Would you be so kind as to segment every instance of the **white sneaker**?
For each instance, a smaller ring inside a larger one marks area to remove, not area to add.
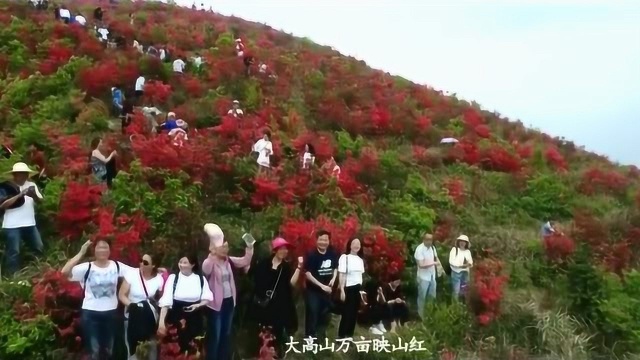
[[[375,326],[373,326],[369,329],[370,331],[373,335],[383,335],[383,332]]]
[[[386,333],[387,331],[382,322],[378,324],[375,327],[380,331],[383,333]]]

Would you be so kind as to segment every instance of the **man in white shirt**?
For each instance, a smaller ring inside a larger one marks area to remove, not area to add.
[[[240,117],[242,117],[244,114],[242,109],[240,109],[240,103],[238,100],[234,100],[233,103],[233,108],[229,110],[227,115],[231,115],[237,118]]]
[[[182,58],[180,55],[173,63],[173,69],[174,73],[182,74],[184,71],[186,64],[182,59]]]
[[[138,99],[143,96],[144,92],[145,81],[145,77],[141,75],[137,78],[135,85],[135,95],[137,99]]]
[[[436,280],[437,276],[437,266],[439,262],[436,249],[433,245],[433,238],[432,234],[427,233],[423,235],[423,242],[416,248],[414,256],[418,268],[417,272],[418,292],[417,303],[419,316],[423,319],[425,302],[427,296],[434,300],[436,296],[436,290],[437,284]]]
[[[103,42],[107,42],[109,33],[108,29],[104,28],[105,27],[101,27],[97,29],[97,32],[101,41]]]
[[[203,60],[199,53],[196,53],[194,57],[192,59],[194,66],[197,69],[199,69],[203,62]]]
[[[36,184],[28,180],[30,176],[37,174],[37,171],[31,170],[25,163],[19,162],[14,164],[13,169],[7,173],[13,174],[13,185],[16,189],[17,194],[8,198],[1,200],[0,208],[4,211],[2,228],[6,239],[6,265],[7,273],[11,275],[19,270],[19,265],[20,245],[23,239],[27,242],[30,246],[39,256],[43,254],[43,243],[36,225],[34,203],[40,202],[43,198]]]
[[[86,24],[86,19],[83,15],[79,14],[75,16],[75,22],[83,26],[87,25]]]
[[[71,14],[70,12],[63,4],[59,10],[59,14],[60,18],[64,21],[65,24],[70,24]]]

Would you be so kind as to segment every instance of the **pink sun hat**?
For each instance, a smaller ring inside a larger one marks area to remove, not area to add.
[[[271,246],[272,250],[275,251],[284,246],[291,248],[292,247],[294,247],[282,237],[278,237],[273,240],[272,239]]]

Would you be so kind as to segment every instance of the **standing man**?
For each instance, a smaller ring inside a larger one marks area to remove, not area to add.
[[[43,254],[43,243],[36,225],[34,204],[41,201],[43,197],[35,183],[29,181],[30,176],[39,173],[31,169],[24,162],[18,162],[13,165],[13,169],[9,172],[13,177],[13,183],[18,187],[20,192],[16,195],[4,200],[0,205],[0,207],[4,212],[2,227],[6,240],[6,266],[8,275],[11,275],[20,269],[19,263],[20,247],[22,240],[26,241],[39,257]],[[24,204],[18,206],[21,202]]]
[[[324,337],[326,328],[328,324],[330,316],[331,299],[332,289],[337,277],[338,258],[334,251],[329,247],[331,234],[323,229],[316,232],[316,248],[307,255],[304,261],[306,272],[306,277],[305,306],[306,310],[305,323],[305,337]]]
[[[433,245],[433,235],[429,233],[424,233],[421,244],[417,246],[414,256],[418,270],[417,271],[418,291],[417,304],[419,316],[423,318],[424,312],[425,300],[427,296],[433,300],[436,298],[436,291],[437,285],[436,280],[437,276],[436,271],[436,266],[440,263],[438,258],[436,249]]]

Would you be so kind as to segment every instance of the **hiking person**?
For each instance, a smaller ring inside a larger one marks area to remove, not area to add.
[[[209,240],[209,256],[204,261],[202,267],[203,273],[208,280],[209,286],[213,294],[213,301],[208,304],[207,321],[206,360],[230,360],[232,355],[231,330],[237,299],[237,294],[233,269],[243,269],[248,270],[253,254],[253,246],[255,242],[252,236],[245,234],[244,238],[246,246],[244,256],[240,257],[229,256],[229,243],[224,239],[224,234],[218,225],[209,223],[204,226],[204,230]]]
[[[263,137],[254,144],[252,150],[258,154],[257,162],[259,166],[259,173],[261,173],[269,171],[271,166],[270,163],[270,157],[273,153],[273,146],[270,140],[271,135],[269,131],[263,131]]]
[[[464,292],[469,278],[469,270],[473,265],[473,261],[471,253],[469,249],[471,243],[467,235],[460,235],[456,240],[455,246],[451,249],[449,259],[449,264],[451,268],[451,278],[452,294],[455,299],[459,299]]]
[[[436,249],[433,243],[433,235],[429,233],[425,233],[422,239],[422,243],[417,246],[414,255],[414,259],[416,260],[418,289],[417,300],[418,313],[421,318],[423,318],[424,314],[425,301],[428,296],[431,300],[435,300],[436,296],[437,282],[437,265],[440,263],[438,257]]]
[[[293,295],[293,290],[298,281],[304,260],[299,256],[297,265],[293,265],[287,260],[291,244],[279,236],[271,242],[271,256],[259,261],[253,269],[254,294],[252,308],[254,314],[261,328],[270,332],[274,339],[275,347],[279,357],[283,358],[286,350],[284,346],[289,335],[293,335],[297,328],[297,317]]]
[[[241,117],[245,114],[244,113],[242,109],[240,107],[240,103],[238,100],[234,100],[232,104],[232,109],[229,110],[227,114],[227,115],[231,115],[236,118]]]
[[[104,142],[99,138],[94,138],[91,143],[92,151],[89,158],[89,163],[91,167],[92,174],[99,183],[106,183],[108,187],[111,187],[112,182],[116,175],[116,165],[115,161],[117,153],[114,149],[109,156],[104,157],[108,151]]]
[[[362,302],[363,278],[365,271],[361,242],[357,237],[353,237],[348,242],[344,254],[340,256],[338,264],[339,279],[340,299],[344,303],[338,331],[338,338],[343,339],[352,337],[354,333],[358,314]]]
[[[125,274],[118,295],[119,300],[125,307],[124,338],[128,352],[129,360],[137,360],[136,351],[139,344],[149,341],[149,349],[148,360],[158,360],[158,354],[157,343],[155,337],[157,329],[158,315],[157,302],[165,281],[160,271],[165,270],[158,267],[159,257],[145,254],[141,257],[139,268]]]
[[[109,359],[113,356],[114,338],[118,324],[118,280],[135,269],[125,264],[110,259],[110,243],[107,239],[95,241],[94,252],[95,261],[79,263],[86,255],[92,244],[91,239],[83,244],[79,252],[65,264],[61,270],[62,274],[74,282],[78,282],[84,291],[84,298],[82,303],[81,316],[82,337],[87,355],[93,360],[101,359],[103,354]]]
[[[158,330],[160,336],[166,336],[168,325],[175,326],[181,353],[195,353],[192,343],[196,338],[204,335],[204,319],[203,308],[213,301],[213,295],[205,278],[200,272],[199,264],[196,255],[182,256],[178,262],[179,272],[170,275],[167,279],[165,288],[159,303],[161,309]]]
[[[37,256],[42,256],[44,247],[40,234],[36,225],[35,212],[35,204],[41,202],[43,196],[40,192],[37,185],[28,179],[32,176],[38,174],[38,172],[30,169],[28,165],[22,162],[18,162],[13,165],[12,170],[5,173],[12,175],[12,180],[8,185],[12,187],[11,197],[5,198],[0,205],[0,209],[4,210],[2,226],[2,231],[5,235],[6,247],[6,271],[8,275],[12,275],[19,270],[20,264],[19,260],[20,252],[20,246],[23,240],[30,246]]]
[[[331,234],[325,230],[319,230],[316,234],[316,248],[307,254],[304,261],[306,282],[305,297],[305,337],[315,337],[319,336],[324,337],[330,318],[330,312],[332,304],[331,294],[336,283],[338,273],[337,269],[338,265],[338,256],[330,246],[331,240]]]
[[[304,151],[302,157],[302,168],[305,169],[309,169],[314,165],[315,161],[315,151],[313,145],[309,143],[307,143],[306,145],[305,143]]]

